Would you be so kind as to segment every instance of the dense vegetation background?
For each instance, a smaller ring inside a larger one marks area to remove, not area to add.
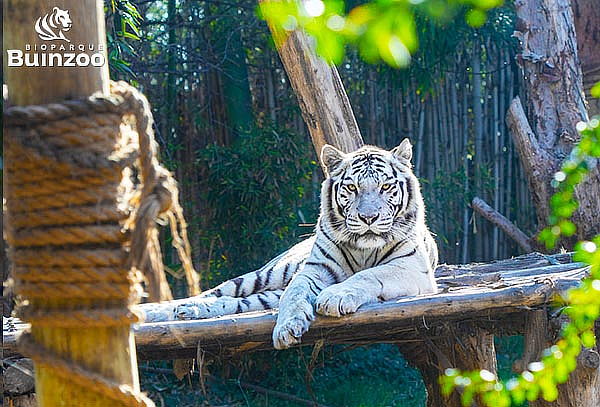
[[[108,1],[107,9],[112,76],[134,82],[148,97],[153,107],[162,154],[179,181],[193,248],[195,268],[201,273],[203,289],[256,267],[311,232],[318,213],[318,190],[322,175],[296,101],[265,24],[255,16],[256,1],[210,1],[138,0],[129,2]],[[351,50],[339,69],[366,142],[390,148],[408,136],[415,146],[415,169],[422,182],[430,227],[436,235],[444,263],[482,261],[518,254],[515,244],[472,212],[468,205],[473,196],[481,196],[530,235],[536,228],[525,178],[504,122],[504,113],[512,97],[519,93],[519,77],[514,58],[517,46],[512,38],[514,15],[509,6],[490,11],[488,22],[478,31],[466,25],[462,17],[440,24],[418,15],[420,49],[407,69],[397,70],[384,66],[367,65]],[[240,381],[253,383],[331,405],[422,405],[426,397],[417,372],[409,369],[393,346],[381,346],[355,349],[331,348],[312,361],[310,350],[254,355],[230,362],[218,361],[207,368],[215,375],[205,396],[196,377],[180,382],[153,372],[142,381],[155,399],[168,405],[200,405],[202,399],[208,404],[288,405],[240,387]],[[167,251],[166,260],[171,266],[170,279],[175,295],[184,296],[184,279],[178,269],[176,254]],[[508,339],[498,345],[505,373],[509,370],[519,339]]]

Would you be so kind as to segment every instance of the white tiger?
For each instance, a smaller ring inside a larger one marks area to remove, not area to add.
[[[265,309],[280,308],[273,333],[274,348],[284,349],[299,342],[315,317],[315,313],[336,317],[354,312],[362,305],[398,297],[437,292],[437,287],[433,275],[438,259],[437,247],[425,223],[425,210],[419,183],[411,168],[412,147],[408,139],[404,139],[399,146],[390,151],[371,146],[364,147],[348,155],[327,144],[322,148],[321,160],[327,176],[322,184],[320,216],[316,226],[316,234],[276,257],[260,269],[225,282],[198,296],[169,303],[173,318],[198,319]],[[153,316],[148,308],[151,321]]]

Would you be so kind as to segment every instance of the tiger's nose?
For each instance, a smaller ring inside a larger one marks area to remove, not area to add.
[[[365,223],[365,224],[370,225],[378,219],[379,215],[378,213],[374,214],[358,214],[359,219]]]

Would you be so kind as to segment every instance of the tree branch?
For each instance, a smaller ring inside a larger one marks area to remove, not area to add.
[[[531,243],[531,239],[514,224],[512,222],[486,203],[483,199],[476,197],[471,201],[471,207],[484,218],[495,225],[515,241],[525,252],[529,252],[533,251],[533,247]]]
[[[558,167],[558,162],[555,157],[541,147],[530,125],[522,105],[519,97],[516,96],[511,103],[506,116],[506,122],[510,131],[526,175],[533,201],[538,212],[538,221],[542,224],[546,224],[549,214],[549,209],[547,203],[548,199],[552,194],[550,187],[550,180],[552,176],[552,172]]]

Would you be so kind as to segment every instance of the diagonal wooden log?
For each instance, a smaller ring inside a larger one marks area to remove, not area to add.
[[[486,203],[483,199],[476,197],[471,201],[471,206],[476,212],[499,228],[510,237],[526,252],[531,252],[533,249],[532,243],[530,238],[514,224],[508,219]]]
[[[329,64],[314,53],[313,42],[309,36],[303,32],[297,30],[290,33],[282,32],[270,25],[271,32],[278,47],[278,52],[298,101],[305,122],[309,130],[316,153],[320,154],[323,145],[330,144],[345,152],[351,152],[364,145],[353,111],[336,67]]]

